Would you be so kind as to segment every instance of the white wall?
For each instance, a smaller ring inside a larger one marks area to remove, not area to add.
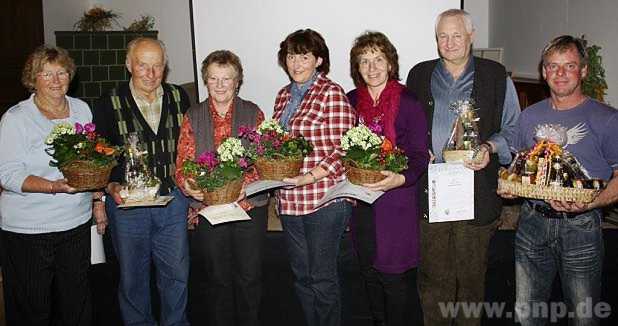
[[[587,39],[592,43],[602,47],[601,54],[604,60],[604,67],[606,71],[606,78],[609,88],[607,92],[606,101],[615,106],[618,105],[618,61],[613,59],[618,53],[618,43],[615,38],[618,33],[618,21],[615,16],[618,11],[618,1],[614,0],[545,0],[541,1],[533,0],[493,0],[490,4],[490,47],[505,47],[504,62],[508,69],[516,76],[539,78],[537,67],[540,61],[540,53],[545,44],[554,37],[564,34],[579,36],[585,34]]]
[[[467,11],[471,16],[476,29],[475,32],[475,40],[473,46],[476,48],[485,48],[489,47],[489,36],[490,32],[489,27],[489,6],[490,0],[465,0],[463,9]]]
[[[405,79],[410,68],[418,62],[437,57],[434,29],[435,17],[445,9],[459,7],[460,0],[392,0],[384,2],[351,0],[317,0],[301,2],[291,2],[287,0],[251,1],[239,0],[216,1],[212,0],[193,0],[196,35],[196,62],[201,62],[212,50],[229,49],[238,54],[243,63],[245,80],[240,92],[241,96],[258,104],[268,117],[271,113],[277,91],[289,81],[285,73],[277,64],[277,53],[280,43],[289,33],[302,28],[312,28],[319,32],[325,39],[330,51],[331,71],[328,75],[348,91],[354,87],[349,72],[349,52],[354,38],[367,30],[377,30],[387,35],[399,52],[400,76]],[[206,89],[200,84],[200,99],[205,99]]]
[[[143,15],[149,14],[155,18],[155,25],[154,29],[159,31],[158,37],[166,44],[168,55],[170,72],[167,79],[170,82],[180,84],[193,81],[194,77],[193,70],[190,22],[189,0],[50,0],[43,0],[43,6],[45,37],[45,43],[55,44],[55,31],[64,30],[73,30],[73,24],[81,17],[84,12],[94,5],[99,5],[106,9],[113,10],[121,15],[118,21],[122,27],[127,27],[133,21]]]

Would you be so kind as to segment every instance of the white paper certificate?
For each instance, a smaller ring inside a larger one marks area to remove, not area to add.
[[[361,186],[350,183],[348,180],[344,180],[329,190],[323,198],[319,201],[318,206],[320,206],[334,199],[346,197],[360,200],[365,202],[371,204],[385,192],[381,191],[373,191]]]
[[[230,222],[249,220],[251,219],[242,207],[238,203],[234,202],[234,203],[219,205],[208,206],[201,210],[198,214],[205,218],[213,225]]]
[[[91,229],[91,265],[98,264],[106,262],[106,258],[104,250],[103,236],[97,232],[97,226],[92,224]]]
[[[474,171],[467,168],[461,163],[440,163],[429,165],[428,173],[429,223],[469,220],[474,219]]]

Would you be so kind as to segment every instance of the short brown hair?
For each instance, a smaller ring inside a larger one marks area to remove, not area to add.
[[[329,50],[324,39],[319,33],[311,29],[302,29],[294,32],[286,37],[280,44],[280,48],[278,52],[278,63],[286,73],[289,73],[287,69],[286,60],[288,54],[302,54],[311,53],[317,58],[322,58],[322,62],[320,66],[316,67],[318,71],[328,75],[330,67]]]
[[[46,45],[42,45],[29,55],[23,68],[21,82],[31,92],[36,91],[35,87],[37,75],[42,71],[45,64],[50,63],[57,64],[63,67],[69,74],[71,81],[74,76],[76,67],[73,60],[65,49]]]
[[[206,83],[208,78],[207,73],[207,69],[211,64],[226,65],[230,65],[235,69],[237,73],[237,78],[238,84],[237,91],[239,90],[244,78],[242,65],[240,59],[236,54],[231,51],[227,50],[218,50],[211,53],[203,60],[201,70],[203,82]]]
[[[389,80],[392,79],[399,80],[399,68],[397,51],[395,47],[383,33],[372,31],[367,31],[355,39],[351,50],[350,51],[350,73],[356,87],[366,86],[366,84],[359,71],[359,62],[360,56],[368,51],[375,50],[380,50],[385,56],[389,65],[391,66],[388,76]]]
[[[578,54],[580,58],[580,67],[587,66],[588,62],[588,56],[585,45],[584,41],[578,38],[574,37],[570,35],[563,35],[555,38],[548,43],[544,48],[542,52],[542,64],[545,65],[546,63],[546,59],[551,55],[557,52],[562,53],[570,49],[575,49]]]

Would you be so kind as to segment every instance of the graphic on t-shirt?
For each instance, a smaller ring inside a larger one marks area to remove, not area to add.
[[[536,141],[546,140],[557,144],[561,146],[565,149],[570,145],[574,145],[578,143],[587,135],[588,131],[585,123],[582,122],[569,129],[559,124],[541,124],[536,126],[535,131],[535,137]]]

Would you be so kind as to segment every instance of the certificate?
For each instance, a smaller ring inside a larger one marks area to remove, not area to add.
[[[323,198],[319,201],[317,205],[320,206],[334,199],[341,198],[351,198],[359,200],[371,204],[385,192],[381,191],[373,191],[361,186],[350,183],[348,180],[346,180],[339,183],[334,187],[329,190]]]
[[[467,168],[461,163],[441,163],[437,164],[430,164],[428,171],[429,219],[429,223],[440,222],[447,222],[469,220],[474,219],[474,171]]]
[[[206,219],[213,225],[230,222],[242,221],[251,219],[245,211],[237,202],[227,204],[208,206],[201,210],[198,214],[202,216]]]

